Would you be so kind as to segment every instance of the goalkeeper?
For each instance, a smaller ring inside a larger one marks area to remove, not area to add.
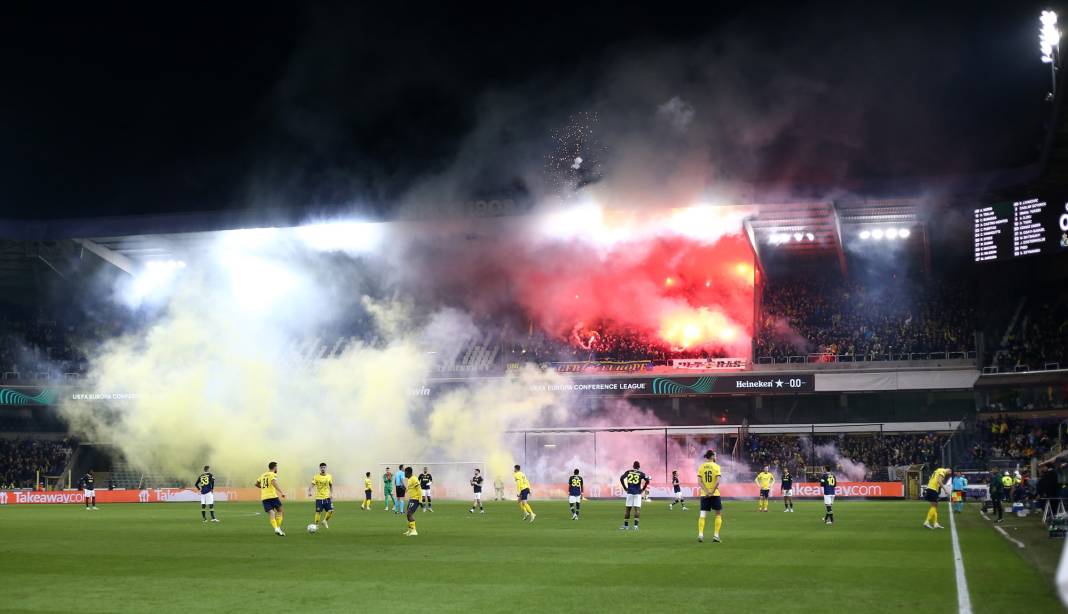
[[[389,468],[387,467],[385,472],[382,477],[383,481],[383,486],[385,511],[389,511],[391,508],[396,506],[396,500],[393,494],[393,485],[394,477]]]

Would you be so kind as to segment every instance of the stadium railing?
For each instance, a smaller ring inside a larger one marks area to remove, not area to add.
[[[943,351],[941,352],[925,352],[866,354],[847,354],[815,353],[777,357],[767,356],[761,356],[756,359],[756,364],[797,364],[830,363],[881,362],[916,361],[976,360],[976,351]]]

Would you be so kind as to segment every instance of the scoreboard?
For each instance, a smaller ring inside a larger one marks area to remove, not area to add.
[[[1059,253],[1068,253],[1068,203],[1063,199],[1050,199],[1033,198],[1027,200],[1000,203],[974,209],[974,262],[1004,261],[1026,256]]]

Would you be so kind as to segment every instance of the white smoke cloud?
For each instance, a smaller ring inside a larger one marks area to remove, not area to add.
[[[510,378],[468,383],[431,401],[411,391],[421,389],[441,356],[431,353],[436,347],[463,345],[478,332],[469,314],[439,305],[419,306],[407,299],[371,297],[349,272],[362,266],[352,258],[335,261],[301,247],[280,230],[267,242],[248,242],[226,235],[175,279],[159,315],[147,328],[102,343],[91,354],[89,378],[98,393],[122,393],[126,398],[103,408],[98,404],[68,399],[61,408],[76,432],[88,440],[115,444],[133,467],[175,477],[192,476],[204,463],[246,487],[269,460],[279,461],[283,486],[302,486],[319,462],[328,462],[338,482],[352,484],[367,471],[377,472],[385,462],[484,460],[495,474],[507,472],[514,459],[503,432],[560,417],[561,400],[548,391],[559,375],[528,370]],[[353,336],[337,355],[301,364],[292,348],[359,319],[358,309],[374,330],[348,330],[319,340],[328,349],[339,334]]]

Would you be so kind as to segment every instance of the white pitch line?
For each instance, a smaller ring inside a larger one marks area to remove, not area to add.
[[[959,614],[972,614],[972,609],[958,536],[956,531],[954,515],[951,510],[949,514],[951,529],[951,535],[955,569],[958,603],[958,610]]]
[[[995,525],[995,529],[1011,542],[1015,544],[1018,548],[1025,549],[1025,544],[1020,541],[1013,538],[1001,527]]]

